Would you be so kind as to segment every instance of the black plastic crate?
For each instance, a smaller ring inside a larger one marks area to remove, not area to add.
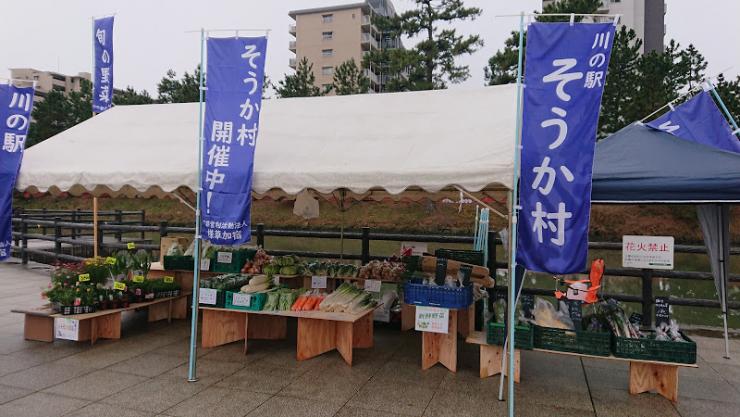
[[[481,266],[484,266],[484,255],[482,251],[469,250],[451,249],[440,248],[435,251],[435,257],[448,259],[470,264]]]
[[[648,337],[636,339],[615,336],[613,339],[613,352],[615,356],[623,358],[660,361],[667,362],[696,364],[696,343],[680,331],[681,336],[686,340],[685,342],[665,341],[659,341],[654,339],[654,332],[650,331]]]
[[[163,266],[165,270],[177,270],[194,271],[194,258],[191,256],[163,256]]]
[[[532,326],[526,325],[515,325],[515,348],[519,349],[530,350],[533,348],[533,331]],[[487,343],[494,345],[503,345],[507,335],[505,333],[505,325],[502,323],[497,323],[489,320],[487,327]]]
[[[566,352],[570,352],[601,356],[610,356],[611,352],[611,338],[612,334],[609,332],[597,332],[568,330],[556,328],[543,327],[534,325],[534,347],[542,349]]]

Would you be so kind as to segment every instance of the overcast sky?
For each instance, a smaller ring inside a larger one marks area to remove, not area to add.
[[[4,2],[0,16],[0,77],[9,77],[9,67],[31,67],[42,70],[54,70],[69,74],[91,70],[91,17],[116,13],[114,42],[115,48],[115,83],[117,88],[132,86],[138,89],[146,89],[156,97],[156,84],[170,67],[179,73],[193,70],[199,59],[199,38],[197,33],[185,33],[190,30],[228,28],[271,28],[268,50],[267,72],[273,81],[281,79],[284,73],[289,72],[288,59],[294,55],[288,51],[289,34],[287,26],[293,22],[288,15],[289,10],[352,2],[357,0],[209,0],[205,1],[177,0],[31,0],[23,2]],[[685,46],[692,42],[708,58],[710,75],[723,70],[734,78],[740,71],[740,31],[737,27],[737,18],[740,14],[740,2],[735,0],[715,0],[698,3],[691,0],[666,0],[668,5],[666,41],[672,37]],[[470,65],[472,77],[460,87],[471,88],[483,85],[483,69],[489,57],[502,46],[509,33],[518,23],[516,18],[496,18],[495,15],[534,11],[541,8],[540,0],[465,0],[466,5],[480,7],[484,14],[475,21],[460,23],[457,27],[462,33],[479,33],[485,41],[485,47],[472,56],[460,60]],[[414,4],[411,0],[393,0],[398,11],[406,10]]]

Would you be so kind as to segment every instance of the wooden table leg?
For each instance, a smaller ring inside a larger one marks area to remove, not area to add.
[[[638,362],[630,362],[630,394],[637,394],[653,390],[658,391],[656,392],[675,403],[678,398],[678,366]]]
[[[168,303],[158,302],[159,303],[152,304],[147,307],[148,317],[148,322],[153,322],[162,320],[170,318],[170,308]]]
[[[54,342],[54,318],[43,316],[38,316],[27,314],[25,314],[24,323],[24,337],[26,340],[30,340],[46,342]]]
[[[440,363],[453,372],[456,372],[457,354],[457,314],[456,310],[449,310],[449,318],[448,333],[446,334],[427,332],[422,332],[422,369],[427,370],[437,363]]]
[[[503,350],[503,346],[493,345],[480,345],[480,378],[484,378],[499,374],[501,373],[501,369]],[[519,384],[520,381],[520,350],[515,348],[515,366],[514,381]],[[508,366],[504,368],[504,375],[508,375]]]
[[[463,338],[467,337],[474,331],[475,321],[475,304],[471,304],[467,309],[458,310],[458,331]]]
[[[120,339],[121,335],[121,322],[122,312],[96,317],[93,321],[95,330],[91,334],[95,334],[95,339],[99,338],[112,339]]]
[[[416,310],[415,306],[410,304],[402,303],[401,320],[401,330],[406,331],[415,328],[415,310]]]
[[[336,348],[347,364],[352,366],[352,362],[354,338],[353,334],[354,324],[350,322],[335,322],[335,326],[336,332],[335,336]]]
[[[93,345],[94,345],[98,338],[98,322],[97,317],[96,317],[89,320],[85,320],[89,323],[90,328],[89,333],[89,338],[92,346]],[[83,320],[79,323],[82,324]],[[82,326],[79,327],[82,328]]]
[[[168,303],[168,311],[167,318],[168,324],[170,324],[172,320],[173,304],[173,300],[169,300]]]
[[[222,311],[205,309],[201,311],[203,319],[202,324],[201,346],[205,348],[218,346],[241,340],[245,338],[246,321],[246,315],[244,312],[232,311]]]
[[[353,337],[352,346],[356,348],[372,348],[374,344],[374,339],[373,312],[370,312],[364,317],[360,319],[353,324]]]
[[[176,298],[172,302],[172,319],[188,319],[187,309],[188,311],[188,296],[184,296]]]
[[[251,314],[247,313],[249,324],[246,335],[248,339],[261,339],[272,340],[285,339],[287,336],[287,317],[262,315],[258,314]]]
[[[297,341],[297,360],[305,360],[314,357],[331,350],[337,348],[336,337],[336,322],[328,320],[324,320],[303,318],[298,318]]]

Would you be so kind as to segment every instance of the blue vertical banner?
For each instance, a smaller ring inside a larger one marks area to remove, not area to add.
[[[655,129],[664,131],[678,137],[694,142],[710,146],[730,152],[740,153],[740,141],[708,92],[703,91],[692,98],[645,125]]]
[[[2,84],[0,88],[0,137],[2,144],[0,151],[0,260],[6,259],[11,255],[12,237],[12,197],[24,150],[27,134],[30,124],[33,105],[34,87],[17,87],[12,85]]]
[[[93,79],[93,112],[98,113],[102,112],[110,108],[112,104],[113,92],[113,34],[114,16],[96,19],[95,18],[93,27],[94,59],[95,65]]]
[[[521,209],[518,221],[517,262],[529,270],[557,274],[575,273],[584,270],[587,259],[592,169],[600,104],[614,36],[614,25],[610,23],[533,23],[528,27],[523,105],[520,201]]]
[[[234,245],[248,242],[251,238],[251,196],[254,155],[258,132],[267,42],[267,37],[234,37],[230,38],[208,38],[207,43],[207,81],[206,102],[200,196],[202,238],[219,245]]]

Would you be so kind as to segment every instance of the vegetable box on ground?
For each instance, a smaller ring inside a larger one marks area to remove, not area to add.
[[[267,297],[266,293],[245,294],[238,292],[227,291],[225,297],[225,308],[230,309],[252,311],[261,311],[265,303]]]
[[[686,341],[663,341],[655,339],[655,332],[645,332],[648,337],[640,338],[628,338],[615,336],[613,339],[613,350],[614,356],[632,359],[653,360],[657,361],[692,364],[696,363],[696,343],[680,331],[682,338]]]
[[[523,325],[515,325],[515,348],[530,350],[533,348],[533,331],[532,326],[525,324]],[[505,332],[506,329],[504,324],[491,321],[489,321],[487,327],[487,343],[494,345],[503,345],[506,337]]]
[[[542,349],[566,352],[570,352],[601,356],[610,356],[611,352],[611,332],[605,332],[577,331],[557,328],[545,327],[534,325],[534,347]]]
[[[463,309],[468,307],[473,302],[472,285],[462,287],[436,286],[421,283],[421,282],[415,279],[404,283],[404,302],[408,304],[456,309]]]

